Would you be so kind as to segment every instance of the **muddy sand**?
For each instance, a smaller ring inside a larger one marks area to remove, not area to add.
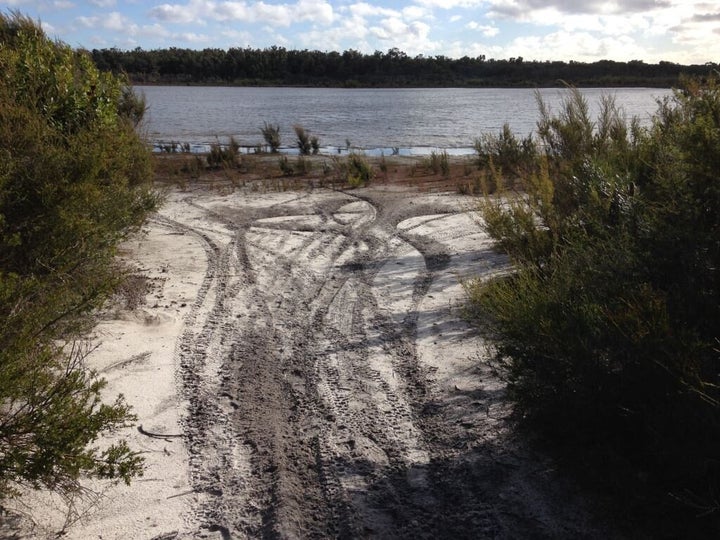
[[[498,272],[506,266],[476,222],[472,199],[454,194],[430,194],[400,189],[367,188],[345,192],[321,189],[279,193],[229,192],[197,188],[171,191],[164,206],[138,236],[124,245],[123,254],[148,281],[148,294],[138,307],[108,310],[97,327],[91,364],[109,380],[108,397],[123,392],[138,414],[138,425],[119,433],[146,457],[147,473],[128,487],[94,484],[70,506],[49,494],[31,494],[15,503],[19,527],[8,537],[51,538],[62,529],[68,539],[301,538],[606,538],[614,536],[596,520],[580,492],[557,474],[551,460],[528,447],[512,428],[503,385],[488,366],[484,337],[461,319],[464,278]]]

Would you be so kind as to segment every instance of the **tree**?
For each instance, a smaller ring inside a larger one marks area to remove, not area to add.
[[[105,382],[83,365],[87,350],[80,342],[92,323],[91,312],[100,306],[123,278],[114,260],[116,245],[141,223],[159,201],[148,182],[151,172],[148,149],[133,129],[144,108],[122,78],[99,72],[88,53],[75,51],[65,45],[48,39],[36,23],[18,14],[0,15],[0,258],[0,498],[14,495],[16,486],[46,487],[68,495],[78,488],[81,475],[128,481],[142,472],[142,459],[122,441],[102,450],[92,445],[99,435],[126,425],[134,418],[121,395],[113,403],[103,403],[99,396]]]
[[[627,503],[630,492],[644,498],[650,491],[661,509],[679,501],[706,519],[693,522],[699,527],[720,512],[716,495],[720,490],[720,391],[718,384],[720,346],[720,82],[717,75],[703,82],[689,81],[669,99],[661,102],[651,128],[642,131],[634,122],[628,128],[613,101],[606,99],[598,124],[591,123],[583,97],[573,90],[561,113],[554,118],[543,108],[538,130],[545,153],[539,173],[527,179],[524,196],[486,201],[482,209],[488,232],[510,256],[515,271],[500,278],[469,287],[476,320],[493,328],[497,346],[496,360],[506,371],[510,391],[526,421],[549,439],[573,452],[575,459],[595,459],[587,471],[599,469],[598,477],[617,480]]]

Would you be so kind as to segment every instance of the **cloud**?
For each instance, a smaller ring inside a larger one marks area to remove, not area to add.
[[[113,12],[100,16],[81,16],[76,19],[79,24],[87,28],[101,28],[112,31],[127,31],[133,28],[135,25],[128,19],[119,12]]]
[[[470,21],[464,26],[468,29],[478,31],[482,33],[486,37],[493,37],[499,34],[500,31],[498,27],[487,25],[483,25],[474,21]]]
[[[105,8],[111,7],[115,6],[116,2],[115,0],[90,0],[90,3],[98,7]]]
[[[396,17],[392,17],[382,20],[378,25],[370,27],[370,35],[383,43],[385,47],[392,48],[397,48],[410,55],[415,55],[434,51],[438,50],[441,44],[430,40],[429,37],[431,27],[426,23],[419,21],[414,21],[407,23],[401,19]]]
[[[691,22],[720,22],[720,12],[716,13],[704,13],[695,15],[691,18]]]
[[[396,10],[369,4],[365,2],[361,2],[359,3],[351,4],[348,8],[351,14],[358,17],[375,17],[379,16],[390,17],[400,17],[401,13]]]
[[[276,26],[287,27],[299,21],[326,25],[333,22],[335,15],[332,5],[326,0],[299,0],[293,4],[272,4],[261,1],[254,2],[236,1],[217,2],[201,0],[191,0],[185,4],[161,4],[151,9],[149,13],[150,17],[166,22],[182,24],[202,20],[212,20],[226,22],[267,23]]]
[[[199,12],[196,2],[192,2],[188,5],[168,4],[163,4],[155,7],[150,10],[149,15],[151,17],[169,23],[188,23],[196,19]]]
[[[485,0],[416,0],[417,4],[431,8],[436,8],[448,10],[455,8],[476,8],[488,2]]]
[[[571,0],[489,0],[488,3],[492,6],[490,16],[517,19],[522,18],[534,12],[543,11],[551,11],[567,15],[624,15],[636,13],[645,13],[660,9],[671,7],[673,3],[669,0],[587,0],[583,1]]]
[[[414,6],[408,6],[402,9],[402,14],[405,19],[408,20],[433,19],[432,11],[426,7]]]
[[[542,35],[527,36],[516,38],[505,50],[506,57],[517,57],[521,56],[528,60],[561,60],[594,61],[605,58],[626,61],[646,57],[648,53],[634,39],[628,36],[608,36],[600,37],[587,32],[573,32],[560,31]]]

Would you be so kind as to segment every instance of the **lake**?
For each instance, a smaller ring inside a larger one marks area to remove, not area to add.
[[[249,149],[264,143],[260,129],[265,122],[280,125],[283,148],[291,152],[295,144],[294,125],[300,125],[319,138],[323,153],[345,151],[348,140],[352,147],[374,154],[397,152],[401,154],[426,154],[435,149],[445,149],[452,154],[471,153],[474,139],[485,133],[498,133],[507,122],[515,134],[523,137],[535,131],[538,109],[534,89],[375,89],[137,86],[137,90],[145,95],[148,107],[144,129],[149,140],[156,145],[169,142],[189,143],[194,151],[204,151],[214,142],[226,143],[232,135],[240,145]],[[596,117],[602,95],[612,95],[629,117],[636,116],[645,124],[657,108],[656,99],[669,94],[669,90],[641,88],[582,89],[590,106],[591,114]],[[540,96],[554,111],[558,111],[565,91],[558,89],[539,89]]]

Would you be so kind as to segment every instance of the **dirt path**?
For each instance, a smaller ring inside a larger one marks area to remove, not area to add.
[[[591,527],[588,515],[566,486],[561,486],[544,459],[530,454],[508,431],[502,386],[482,363],[483,340],[459,319],[463,276],[497,270],[503,263],[470,215],[467,200],[456,196],[359,190],[351,192],[320,191],[266,195],[248,194],[177,193],[158,219],[165,225],[202,239],[208,258],[207,271],[177,347],[182,376],[182,394],[189,404],[184,426],[188,447],[192,488],[198,493],[191,510],[200,535],[224,538],[509,538],[608,537]]]
[[[346,192],[323,190],[277,193],[196,191],[170,191],[165,205],[140,237],[126,245],[127,255],[154,286],[141,309],[107,314],[96,332],[103,343],[92,366],[109,378],[109,396],[125,393],[144,427],[119,433],[147,456],[147,474],[130,486],[119,486],[69,510],[47,493],[28,493],[17,513],[34,517],[6,533],[0,515],[0,537],[89,539],[382,538],[434,539],[611,538],[618,536],[594,519],[584,496],[558,476],[551,461],[531,450],[511,428],[502,384],[486,365],[483,337],[462,321],[463,278],[489,274],[505,267],[472,215],[472,199],[452,194],[430,194],[390,187]]]

